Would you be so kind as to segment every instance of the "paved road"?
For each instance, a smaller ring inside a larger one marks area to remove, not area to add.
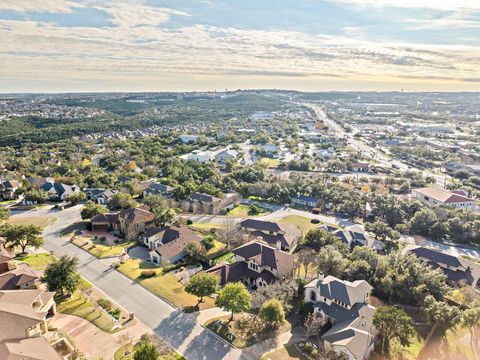
[[[45,250],[53,251],[55,255],[74,255],[78,257],[80,263],[79,270],[82,276],[92,283],[121,306],[134,313],[137,318],[149,327],[159,336],[190,360],[216,360],[225,359],[232,360],[243,359],[248,360],[247,356],[199,325],[195,320],[195,315],[187,315],[180,312],[136,283],[111,268],[105,263],[70,243],[60,238],[60,231],[67,226],[80,219],[79,212],[79,206],[59,212],[53,211],[48,208],[41,209],[37,212],[32,212],[16,214],[13,216],[25,216],[55,214],[60,219],[44,230]]]

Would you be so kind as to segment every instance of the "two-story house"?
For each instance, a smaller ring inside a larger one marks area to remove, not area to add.
[[[84,190],[86,197],[87,201],[92,201],[98,204],[103,205],[108,205],[113,195],[118,192],[115,190],[99,188],[89,188]]]
[[[53,201],[64,201],[70,195],[81,190],[79,188],[77,185],[67,185],[62,183],[56,182],[47,182],[40,188],[45,191],[49,194],[49,199]]]
[[[126,237],[133,238],[131,239],[137,238],[139,234],[143,233],[148,229],[153,226],[154,218],[154,214],[147,210],[140,208],[130,208],[128,209],[123,209],[118,213],[96,214],[90,221],[92,231],[115,231]]]
[[[408,245],[402,252],[402,254],[412,254],[429,265],[434,269],[439,268],[445,275],[449,284],[460,286],[465,285],[476,286],[480,278],[480,265],[467,259],[455,256],[433,249],[416,245]]]
[[[428,188],[422,188],[412,189],[411,193],[411,197],[415,198],[434,206],[442,206],[459,209],[468,210],[475,210],[476,206],[475,201],[467,196],[462,190],[452,192],[445,189],[440,188],[436,187],[430,187]]]
[[[305,286],[305,301],[312,303],[315,312],[320,312],[333,326],[322,336],[327,350],[331,350],[345,355],[351,360],[367,360],[374,346],[375,330],[373,323],[373,319],[375,312],[375,308],[367,303],[372,287],[364,279],[351,282],[338,279],[332,276],[320,276]]]
[[[276,281],[282,281],[292,276],[294,271],[295,256],[270,245],[262,241],[254,240],[238,247],[231,252],[235,255],[233,264],[223,264],[210,268],[207,272],[217,275],[220,279],[220,286],[230,282],[243,282],[248,288],[253,290]]]
[[[43,336],[48,332],[48,327],[47,322],[48,318],[54,315],[56,311],[55,303],[53,297],[55,293],[41,290],[13,290],[9,291],[0,291],[0,359],[62,359],[54,349]]]
[[[195,213],[218,214],[223,214],[227,212],[237,206],[239,202],[239,197],[237,193],[232,193],[226,194],[223,198],[219,198],[208,194],[200,193],[193,193],[188,197],[187,202],[188,211]]]
[[[240,223],[240,229],[254,238],[258,237],[269,244],[276,247],[279,242],[281,250],[290,251],[296,246],[302,235],[301,231],[298,227],[291,225],[253,219],[246,219]]]
[[[17,180],[0,180],[0,199],[7,200],[11,200],[16,198],[16,193],[15,195],[16,190],[20,187],[21,183]]]

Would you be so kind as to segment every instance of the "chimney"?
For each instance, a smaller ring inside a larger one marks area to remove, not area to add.
[[[324,273],[322,272],[321,271],[318,275],[318,279],[319,281],[323,281],[324,279]]]
[[[281,241],[279,240],[277,240],[276,245],[277,250],[281,250]]]

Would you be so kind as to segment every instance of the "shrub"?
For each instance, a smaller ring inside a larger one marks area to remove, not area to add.
[[[97,304],[104,309],[108,311],[111,309],[112,305],[111,301],[107,299],[99,299],[98,301],[97,299]]]
[[[119,239],[115,239],[114,242],[116,244],[120,243],[120,240]]]
[[[187,219],[186,224],[188,225],[192,225],[193,223],[194,222],[190,219]]]
[[[100,237],[99,241],[100,239],[100,242],[104,243],[106,241],[106,237],[105,236],[101,236],[103,237]]]
[[[121,312],[120,308],[115,308],[110,311],[109,310],[109,314],[117,320],[120,318]]]
[[[319,219],[311,219],[311,223],[314,224],[318,224],[320,222]]]
[[[154,270],[144,270],[141,272],[141,276],[144,278],[150,278],[155,276],[156,275],[156,271]]]
[[[212,237],[210,236],[206,236],[201,242],[202,244],[205,248],[208,251],[213,248],[214,248],[214,241]]]

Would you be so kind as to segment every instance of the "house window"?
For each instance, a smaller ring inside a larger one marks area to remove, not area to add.
[[[316,294],[313,290],[310,292],[310,299],[312,302],[316,302],[317,301]]]

